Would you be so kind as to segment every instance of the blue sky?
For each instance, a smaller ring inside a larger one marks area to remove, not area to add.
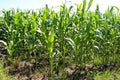
[[[35,9],[40,8],[45,6],[45,4],[48,4],[50,8],[51,7],[53,7],[51,6],[55,7],[61,4],[63,4],[61,3],[65,1],[66,0],[0,0],[0,10],[4,9],[2,8],[7,9],[13,8],[28,9]],[[94,0],[93,4],[91,8],[91,10],[94,10],[97,3],[98,4],[100,5],[100,9],[103,13],[107,8],[109,6],[118,6],[120,9],[120,5],[118,4],[120,4],[120,0]],[[73,3],[79,3],[83,1],[81,0],[67,0],[67,1],[71,1]],[[73,4],[69,3],[68,2],[68,6]],[[88,2],[89,0],[86,1]]]

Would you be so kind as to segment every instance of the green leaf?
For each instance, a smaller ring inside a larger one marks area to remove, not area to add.
[[[54,42],[54,38],[55,34],[53,28],[49,34],[48,41],[50,42]]]
[[[67,41],[71,46],[74,50],[75,49],[75,45],[73,40],[70,38],[65,38],[66,41],[67,39]]]
[[[88,6],[87,10],[89,10],[90,6],[91,7],[93,0],[90,0],[88,4]]]
[[[1,40],[0,39],[0,43],[3,43],[6,47],[7,45],[7,43],[5,41]]]
[[[35,31],[41,34],[43,32],[39,29],[41,28],[39,28]]]
[[[83,0],[83,6],[82,9],[84,13],[86,6],[86,0]]]

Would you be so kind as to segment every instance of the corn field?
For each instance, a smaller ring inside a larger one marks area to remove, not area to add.
[[[88,4],[86,4],[86,0],[83,0],[83,4],[77,4],[68,8],[65,4],[61,5],[58,12],[57,12],[50,8],[49,9],[48,5],[45,6],[47,7],[36,10],[22,10],[18,9],[2,10],[3,15],[1,20],[0,23],[0,43],[2,43],[7,50],[9,59],[12,61],[15,57],[29,60],[33,59],[38,60],[38,58],[42,56],[40,55],[45,55],[48,57],[49,67],[49,76],[52,76],[55,71],[61,72],[59,71],[67,66],[73,64],[80,66],[83,66],[88,63],[93,63],[91,64],[97,65],[110,62],[114,62],[119,63],[120,53],[120,14],[119,10],[120,9],[115,6],[109,7],[108,8],[105,12],[106,13],[101,13],[99,9],[99,5],[97,5],[95,11],[91,11],[89,10],[92,4],[92,0],[90,0]]]

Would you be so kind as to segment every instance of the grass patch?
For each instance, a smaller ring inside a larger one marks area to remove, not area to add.
[[[0,61],[0,80],[16,80],[8,74],[7,73],[3,67],[3,62]]]
[[[120,76],[118,75],[120,75],[119,70],[117,71],[113,71],[115,70],[111,71],[108,70],[103,73],[97,73],[95,77],[93,78],[96,80],[120,80]]]

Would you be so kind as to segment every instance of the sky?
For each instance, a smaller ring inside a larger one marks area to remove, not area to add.
[[[66,1],[64,0],[0,0],[0,10],[5,9],[15,8],[16,10],[16,8],[25,9],[36,9],[40,8],[45,7],[45,4],[48,4],[49,7],[56,7],[60,5],[64,2]],[[109,7],[107,6],[116,6],[120,8],[120,4],[119,6],[120,2],[120,0],[93,0],[93,5],[91,6],[91,10],[94,10],[95,9],[97,4],[99,4],[100,8],[100,11],[103,12]],[[84,0],[65,0],[68,1],[67,5],[69,6],[74,4],[71,4],[74,3],[80,3]],[[89,0],[86,1],[89,2]],[[71,3],[69,1],[73,2]]]

